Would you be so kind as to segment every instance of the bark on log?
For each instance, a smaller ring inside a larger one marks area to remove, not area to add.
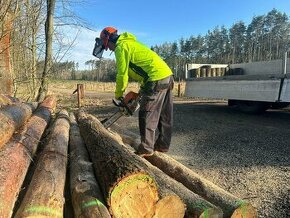
[[[158,200],[158,194],[156,184],[152,176],[146,172],[132,156],[128,150],[123,149],[120,145],[101,124],[97,119],[80,111],[78,114],[78,120],[82,136],[86,144],[91,158],[93,162],[93,166],[110,212],[115,217],[127,217],[128,213],[132,217],[152,217],[154,213],[155,205]]]
[[[237,197],[199,175],[177,161],[165,154],[159,152],[155,152],[153,156],[146,158],[149,162],[160,169],[171,177],[177,181],[181,183],[190,190],[197,194],[201,196],[208,201],[222,209],[225,217],[234,217],[253,218],[257,217],[257,213],[255,208],[248,202],[244,200]],[[125,131],[120,129],[119,125],[115,125],[111,128],[117,132],[121,132],[120,135],[124,141],[135,149],[137,149],[140,143],[139,136],[134,133],[130,131]]]
[[[66,111],[61,111],[55,121],[46,145],[41,153],[34,173],[24,198],[16,214],[16,217],[63,217],[64,197],[64,190],[66,174],[69,133],[70,124],[68,115]]]
[[[0,126],[0,149],[2,148],[5,143],[9,141],[14,132],[22,126],[23,126],[26,121],[31,117],[33,111],[36,109],[34,105],[25,103],[21,103],[19,104],[13,105],[9,105],[5,107],[0,109],[0,121],[1,119]]]
[[[144,159],[134,154],[130,151],[128,147],[125,146],[121,149],[128,153],[127,156],[137,161],[139,166],[140,166],[148,172],[152,172],[152,173],[158,185],[158,191],[162,198],[157,204],[155,213],[156,217],[159,217],[161,212],[164,213],[164,208],[171,208],[163,217],[183,217],[185,208],[183,202],[187,203],[187,217],[202,217],[208,215],[211,217],[222,217],[222,211],[218,208],[203,199],[186,188],[180,183],[171,178],[160,170],[152,165]],[[91,115],[91,124],[88,126],[98,126],[98,128],[103,128],[97,119],[94,119]],[[111,136],[106,130],[102,130],[106,133],[106,138],[119,138],[115,136],[117,135]],[[94,140],[89,132],[81,128],[81,132],[82,130],[85,132]],[[176,213],[171,213],[174,211],[179,211]],[[166,200],[170,198],[172,200]]]
[[[12,97],[8,95],[2,94],[0,94],[0,107],[1,107],[12,104],[19,103],[20,103],[19,99]]]
[[[176,195],[181,198],[181,199],[186,205],[186,212],[185,217],[192,217],[199,218],[203,217],[218,218],[223,218],[223,213],[221,209],[210,203],[188,189],[182,184],[173,179],[156,167],[149,163],[145,163],[153,173],[155,175],[155,179],[157,183],[159,188],[159,192],[160,196],[164,198],[169,195]],[[167,215],[163,217],[178,217],[173,214],[169,214],[174,210],[169,210]]]
[[[55,106],[56,98],[46,98],[28,121],[24,128],[18,134],[14,135],[13,139],[6,143],[0,152],[0,217],[11,217],[14,205],[23,182],[29,166],[37,148],[39,141],[46,127],[50,120],[51,114]]]
[[[75,217],[84,218],[109,218],[111,217],[104,200],[103,195],[97,182],[94,174],[92,164],[89,159],[89,155],[86,148],[83,140],[80,134],[80,131],[77,123],[76,122],[75,117],[72,112],[70,115],[71,128],[70,126],[70,144],[69,148],[70,152],[70,186],[73,206],[75,214],[74,213]]]

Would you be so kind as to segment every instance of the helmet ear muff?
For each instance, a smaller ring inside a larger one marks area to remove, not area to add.
[[[103,41],[104,40],[105,49],[107,50],[108,48],[108,44],[110,36],[110,32],[108,30],[104,29],[103,31],[104,37]]]

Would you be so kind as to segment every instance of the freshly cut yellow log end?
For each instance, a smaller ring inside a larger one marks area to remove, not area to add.
[[[251,204],[247,203],[240,205],[234,212],[231,217],[232,218],[257,218],[257,214],[256,210]]]
[[[207,208],[209,209],[205,209],[205,211],[198,217],[201,218],[223,218],[223,213],[221,209],[219,208]]]
[[[163,198],[157,202],[154,216],[152,217],[155,218],[183,218],[185,214],[186,207],[185,205],[179,197],[175,195],[171,195]]]
[[[111,210],[113,217],[119,218],[120,217],[124,218],[131,217],[146,217],[150,218],[154,215],[156,202],[158,201],[158,193],[156,184],[154,180],[149,175],[141,173],[137,173],[139,174],[134,174],[122,179],[114,188],[111,194],[111,200],[110,198],[111,206]]]

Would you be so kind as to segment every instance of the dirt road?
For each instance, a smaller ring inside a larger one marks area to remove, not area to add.
[[[290,110],[276,110],[268,111],[261,115],[247,115],[228,107],[225,101],[205,101],[179,98],[175,98],[174,107],[174,128],[171,148],[168,154],[196,172],[233,194],[249,201],[257,208],[259,217],[264,218],[285,218],[290,217]],[[112,93],[88,93],[84,102],[86,111],[95,115],[101,120],[112,114],[115,109],[111,102],[113,96]],[[136,116],[119,119],[119,124],[132,131],[138,133],[138,120]],[[61,107],[67,106],[69,101],[72,107],[76,106],[76,102],[72,103],[75,97],[71,96],[69,99],[61,100],[58,105]]]

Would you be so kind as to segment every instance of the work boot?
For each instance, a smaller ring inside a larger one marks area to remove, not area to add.
[[[165,153],[169,151],[169,149],[165,148],[157,148],[153,150],[156,151],[160,152]]]
[[[156,151],[164,153],[169,151],[169,146],[168,146],[161,140],[160,139],[159,137],[155,143],[154,147],[154,151]]]
[[[155,153],[154,152],[153,150],[145,149],[142,143],[141,143],[138,148],[138,150],[134,153],[137,154],[138,156],[145,157],[151,156]]]

